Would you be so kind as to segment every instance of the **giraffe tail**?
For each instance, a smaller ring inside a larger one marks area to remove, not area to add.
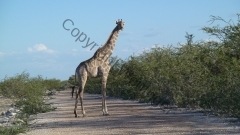
[[[76,74],[77,68],[75,71],[75,84],[76,82]]]

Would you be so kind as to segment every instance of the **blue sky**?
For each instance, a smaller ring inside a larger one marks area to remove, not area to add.
[[[164,46],[170,45],[177,46],[177,43],[185,43],[185,36],[186,32],[194,35],[194,41],[199,40],[207,40],[211,37],[200,30],[203,26],[214,26],[209,24],[210,15],[219,16],[227,20],[231,19],[236,22],[237,18],[236,14],[240,12],[240,0],[201,0],[197,1],[183,0],[179,1],[167,0],[155,0],[149,1],[145,0],[117,1],[112,0],[98,1],[89,0],[89,1],[72,0],[68,1],[52,0],[31,1],[1,0],[0,5],[0,81],[6,76],[10,77],[26,71],[32,76],[42,75],[45,78],[54,78],[63,80],[67,80],[69,76],[74,74],[75,70],[79,63],[91,57],[98,47],[94,47],[91,51],[91,47],[83,48],[86,44],[87,40],[80,42],[75,42],[76,38],[71,35],[71,29],[76,28],[85,33],[90,40],[88,41],[94,42],[100,45],[104,44],[113,28],[116,26],[115,21],[122,18],[126,24],[124,30],[120,32],[114,52],[112,56],[117,56],[123,59],[127,59],[131,55],[140,53],[145,49],[149,49],[155,45]],[[70,22],[66,23],[66,27],[70,29],[70,31],[63,29],[63,22],[67,19],[71,19],[74,23],[74,27]],[[224,25],[219,22],[214,24]]]

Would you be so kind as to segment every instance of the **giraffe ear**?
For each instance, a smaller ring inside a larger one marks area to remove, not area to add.
[[[116,23],[117,25],[117,20]]]

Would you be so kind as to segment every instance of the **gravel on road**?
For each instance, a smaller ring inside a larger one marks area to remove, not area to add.
[[[111,135],[132,134],[151,134],[172,135],[185,134],[183,135],[202,134],[206,135],[221,134],[240,134],[240,122],[231,123],[229,119],[225,118],[221,118],[214,116],[207,116],[197,111],[178,110],[173,110],[168,113],[159,107],[154,107],[149,104],[143,103],[139,103],[136,101],[124,100],[117,98],[107,97],[107,104],[110,116],[102,116],[101,95],[97,94],[84,94],[84,104],[87,117],[81,117],[81,115],[80,102],[78,106],[78,114],[80,117],[76,118],[73,112],[75,102],[75,98],[71,98],[71,89],[66,89],[68,90],[60,91],[48,102],[53,103],[53,106],[58,108],[54,111],[35,115],[35,119],[29,132],[23,134],[32,135],[74,135],[78,134],[95,135],[106,135],[113,134]]]

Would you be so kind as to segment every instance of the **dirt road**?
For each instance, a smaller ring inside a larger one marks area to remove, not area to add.
[[[158,107],[153,107],[149,104],[139,103],[135,101],[124,100],[113,98],[108,98],[107,103],[110,116],[102,116],[101,107],[101,95],[84,94],[84,101],[87,117],[83,117],[75,118],[73,112],[75,98],[71,98],[71,91],[72,90],[68,89],[57,94],[52,97],[54,98],[50,100],[57,109],[54,111],[42,114],[38,114],[36,117],[36,122],[33,127],[30,131],[25,134],[30,135],[59,135],[94,134],[98,135],[105,134],[160,134],[162,135],[167,134],[171,135],[178,134],[222,134],[240,134],[240,124],[238,123],[231,124],[228,119],[221,119],[214,116],[205,116],[201,113],[190,111],[172,111],[167,114],[162,110]],[[81,113],[79,104],[78,110],[78,114]]]

